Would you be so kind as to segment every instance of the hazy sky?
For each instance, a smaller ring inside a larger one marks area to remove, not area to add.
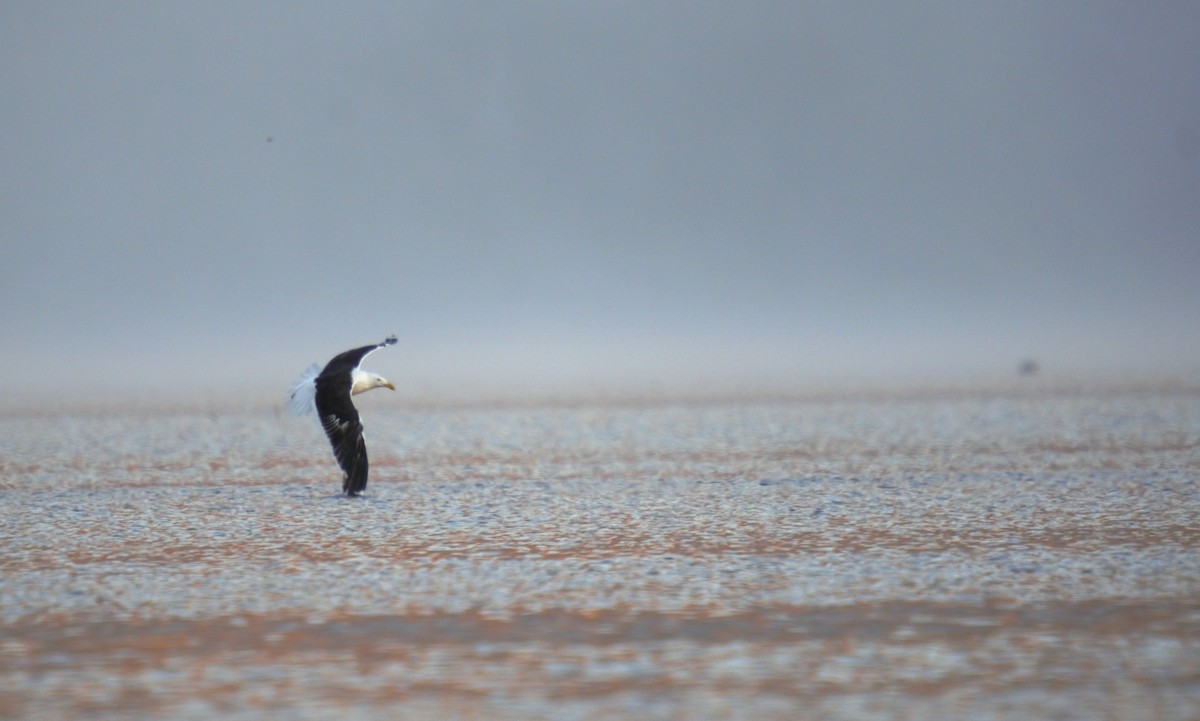
[[[1047,371],[1193,371],[1200,360],[1200,2],[516,2],[512,3],[36,2],[0,5],[0,363],[0,391],[89,385],[208,388],[256,374],[282,390],[309,363],[396,332],[402,343],[371,358],[372,368],[413,389],[477,381],[508,383],[770,377],[797,381],[928,373],[1014,374],[1019,359],[1036,356]]]

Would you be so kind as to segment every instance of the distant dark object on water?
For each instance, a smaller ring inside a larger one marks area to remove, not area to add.
[[[1023,377],[1029,377],[1037,375],[1040,369],[1039,365],[1034,359],[1023,359],[1018,366],[1018,374]]]
[[[315,409],[322,426],[332,446],[335,457],[344,474],[343,491],[347,496],[357,496],[366,488],[368,477],[368,461],[360,418],[350,396],[376,388],[383,387],[395,390],[395,386],[383,377],[360,369],[359,365],[366,356],[375,350],[397,344],[395,335],[378,344],[360,347],[337,355],[318,373],[318,364],[311,365],[293,387],[288,403],[289,411],[296,415],[306,414]]]

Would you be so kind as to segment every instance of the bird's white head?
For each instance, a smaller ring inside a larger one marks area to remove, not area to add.
[[[352,374],[351,396],[376,388],[385,387],[394,391],[395,385],[381,376],[373,373],[355,369]]]

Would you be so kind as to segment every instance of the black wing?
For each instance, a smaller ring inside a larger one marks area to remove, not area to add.
[[[321,375],[332,375],[342,373],[349,373],[359,366],[365,356],[374,351],[397,343],[397,339],[394,334],[380,343],[357,348],[341,353],[329,361],[322,371]]]
[[[343,491],[349,495],[356,495],[366,489],[368,474],[368,460],[360,417],[350,398],[350,380],[347,374],[327,379],[324,374],[317,379],[316,405],[319,418],[332,447],[336,459],[344,474]]]

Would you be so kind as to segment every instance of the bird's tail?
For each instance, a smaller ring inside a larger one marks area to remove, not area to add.
[[[308,367],[293,386],[287,402],[288,411],[293,415],[305,415],[315,411],[315,380],[320,372],[320,366],[315,363]]]

